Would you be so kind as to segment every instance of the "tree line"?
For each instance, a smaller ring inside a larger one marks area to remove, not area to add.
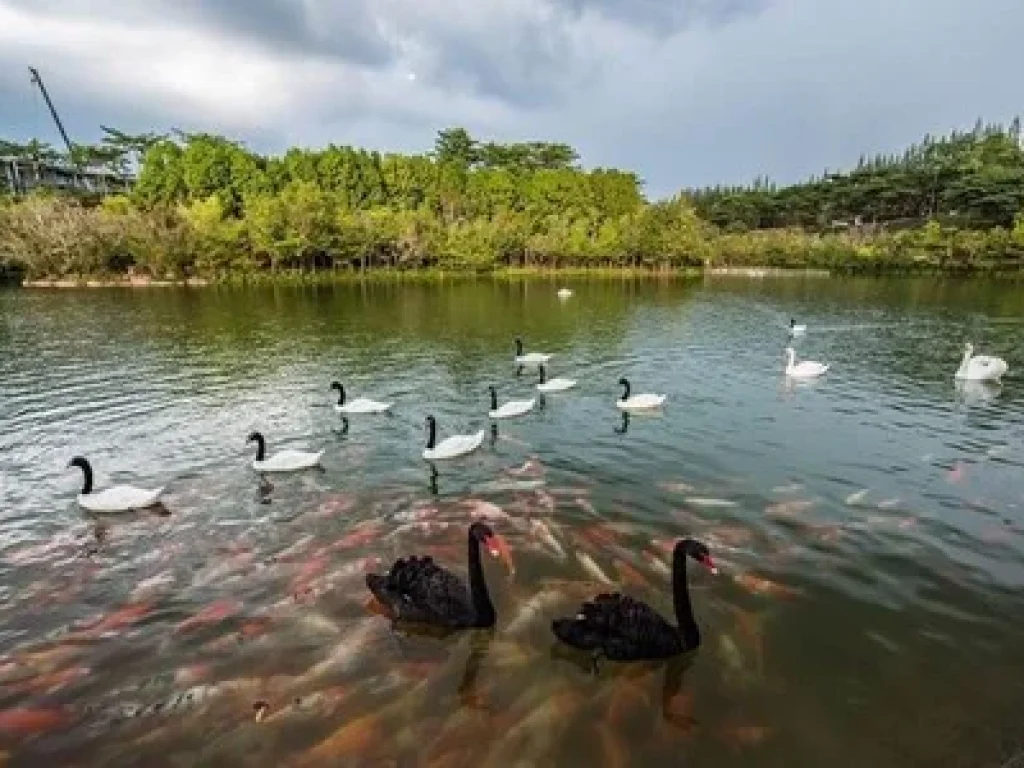
[[[478,141],[461,127],[439,131],[432,151],[416,156],[331,145],[317,150],[293,148],[279,156],[264,156],[228,138],[207,133],[132,136],[107,129],[107,146],[125,162],[135,152],[141,169],[130,196],[107,197],[94,206],[65,196],[44,194],[0,204],[0,263],[16,264],[30,276],[94,275],[139,272],[157,277],[199,275],[220,279],[269,273],[378,269],[439,269],[487,271],[504,267],[603,267],[672,268],[720,264],[845,269],[1019,270],[1024,252],[1024,161],[1018,120],[1008,127],[982,125],[910,147],[902,156],[863,159],[855,169],[780,188],[762,179],[746,187],[685,190],[665,201],[648,201],[636,173],[609,168],[583,169],[572,146],[546,142],[500,143]]]
[[[747,186],[695,189],[686,193],[702,217],[722,228],[741,231],[795,226],[819,231],[855,223],[893,223],[922,224],[929,220],[938,220],[966,228],[1011,227],[1024,207],[1024,148],[1019,117],[1006,126],[977,122],[972,131],[955,131],[944,137],[928,136],[896,156],[861,157],[855,169],[845,173],[827,173],[801,184],[779,187],[762,178]]]

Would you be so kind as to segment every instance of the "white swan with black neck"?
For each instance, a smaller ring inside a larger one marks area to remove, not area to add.
[[[553,357],[551,353],[534,352],[524,353],[523,343],[521,337],[515,337],[516,354],[514,358],[515,363],[520,366],[537,365],[548,362]]]
[[[511,400],[506,402],[499,407],[496,388],[492,386],[488,388],[491,399],[491,408],[488,413],[489,417],[495,419],[511,418],[523,415],[529,412],[533,409],[536,402],[536,398],[532,398],[528,400]]]
[[[562,377],[558,377],[548,380],[546,377],[546,368],[542,363],[539,367],[539,382],[536,387],[537,390],[544,393],[564,391],[575,387],[577,380]]]
[[[266,440],[260,432],[254,431],[248,436],[247,442],[257,442],[257,453],[251,467],[258,472],[290,472],[310,468],[318,465],[325,451],[311,452],[287,449],[278,452],[270,457],[266,456]]]
[[[459,434],[450,436],[438,443],[436,439],[436,420],[434,416],[430,415],[425,418],[428,434],[427,444],[422,454],[423,458],[429,460],[438,460],[455,458],[469,453],[475,450],[482,444],[484,436],[484,430],[469,434]]]
[[[359,414],[375,414],[389,411],[392,406],[392,402],[383,402],[363,397],[358,397],[350,400],[346,400],[346,390],[340,382],[333,381],[330,388],[339,392],[338,400],[334,407],[336,411],[344,415]]]
[[[90,464],[84,457],[74,457],[69,463],[68,467],[79,467],[85,476],[82,491],[77,496],[77,501],[83,508],[96,512],[124,512],[147,508],[158,503],[164,487],[145,489],[127,485],[116,485],[101,491],[93,491],[93,472]]]
[[[651,393],[631,394],[630,382],[624,377],[619,379],[619,384],[624,387],[623,397],[616,401],[617,407],[623,410],[645,410],[660,407],[666,399],[666,395],[651,394]]]

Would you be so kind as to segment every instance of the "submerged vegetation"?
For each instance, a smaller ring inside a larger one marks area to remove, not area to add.
[[[648,201],[636,173],[611,169],[582,169],[576,150],[565,144],[537,142],[504,144],[477,141],[459,127],[439,132],[433,151],[424,155],[386,154],[332,145],[320,150],[291,149],[280,157],[264,157],[233,141],[206,133],[122,140],[107,147],[111,165],[122,163],[115,152],[141,153],[141,171],[133,193],[92,202],[50,193],[0,201],[0,268],[35,278],[134,274],[162,278],[251,279],[265,274],[355,272],[369,269],[487,271],[496,269],[597,268],[674,269],[715,265],[875,270],[1018,271],[1024,263],[1024,160],[1019,121],[1007,127],[982,125],[910,147],[902,156],[862,160],[856,169],[780,188],[761,179],[750,186],[682,191],[667,201]]]

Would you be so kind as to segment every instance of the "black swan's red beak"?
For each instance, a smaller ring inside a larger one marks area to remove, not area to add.
[[[704,555],[699,561],[706,567],[707,567],[712,574],[718,574],[718,569],[710,555]]]
[[[485,539],[483,543],[492,557],[499,557],[505,564],[510,574],[514,575],[515,570],[510,550],[503,537],[499,535],[493,535]]]

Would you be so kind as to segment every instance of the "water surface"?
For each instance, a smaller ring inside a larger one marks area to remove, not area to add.
[[[576,294],[562,302],[549,282],[370,283],[314,289],[0,292],[0,746],[15,765],[514,765],[525,765],[998,766],[1024,745],[1024,595],[1024,403],[1020,381],[1024,294],[1014,285],[954,280],[722,279],[568,282]],[[603,588],[627,591],[671,616],[666,547],[683,534],[705,540],[721,566],[718,577],[690,568],[693,602],[704,640],[699,651],[673,665],[604,665],[597,676],[554,644],[549,622]],[[407,553],[429,554],[464,574],[466,526],[482,516],[510,542],[515,573],[495,561],[484,566],[499,615],[496,630],[437,637],[393,628],[368,602],[362,574]],[[515,375],[512,339],[520,334],[530,349],[555,353],[548,373],[579,379],[574,391],[545,397],[543,407],[490,433],[488,385],[503,399],[531,396],[536,374]],[[81,475],[65,466],[74,454],[90,458],[100,487],[117,482],[167,487],[162,510],[97,518],[75,505]],[[253,428],[265,433],[270,448],[325,448],[322,468],[260,482],[244,439]],[[485,445],[470,457],[432,467],[421,459],[426,414],[436,415],[441,435],[488,429]],[[1008,360],[1011,371],[1000,388],[954,386],[953,376],[966,341]],[[799,356],[832,364],[823,380],[795,384],[781,375],[790,316],[810,329],[793,343]],[[351,394],[395,401],[394,415],[340,419],[332,407],[334,378]],[[660,414],[623,419],[614,404],[624,374],[637,391],[668,394]],[[583,564],[590,557],[610,584]]]

